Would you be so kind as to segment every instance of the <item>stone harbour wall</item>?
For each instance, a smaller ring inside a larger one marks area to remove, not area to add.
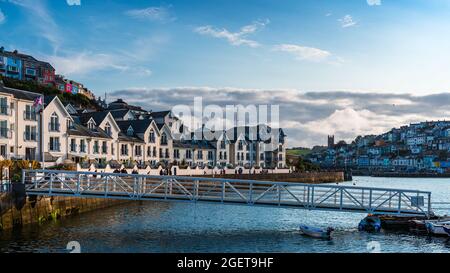
[[[130,201],[104,199],[69,197],[52,197],[38,196],[40,197],[31,196],[27,197],[23,202],[17,202],[12,193],[5,193],[0,196],[0,231],[18,228],[30,224],[44,224],[49,221],[54,221],[61,218],[86,212],[113,206]]]

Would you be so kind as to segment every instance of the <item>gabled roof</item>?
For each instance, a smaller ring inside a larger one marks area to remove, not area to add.
[[[148,119],[144,120],[134,120],[116,121],[121,131],[125,133],[128,129],[131,126],[136,134],[141,134],[145,133],[149,126],[151,126],[151,125],[153,121],[152,119]]]
[[[99,125],[100,125],[102,121],[106,118],[109,113],[108,111],[104,111],[100,112],[94,112],[82,113],[80,116],[80,122],[84,125],[92,118],[98,126]]]
[[[81,125],[82,124],[74,123],[72,127],[68,129],[68,133],[69,135],[80,136],[92,137],[108,139],[112,139],[105,131],[100,128],[93,129],[93,130]]]
[[[162,118],[170,114],[171,113],[170,109],[169,111],[164,111],[152,112],[148,115],[151,115],[149,116],[156,119],[157,118]]]
[[[110,112],[115,120],[116,119],[117,119],[125,117],[131,110],[127,109],[117,109],[115,110],[110,110]]]

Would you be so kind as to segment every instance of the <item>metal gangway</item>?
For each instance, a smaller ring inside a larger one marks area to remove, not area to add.
[[[82,172],[47,170],[24,170],[22,179],[28,195],[61,196],[139,200],[224,204],[273,207],[362,213],[416,216],[432,216],[431,201],[431,192],[411,190],[346,186],[323,184],[306,184],[281,182],[223,179],[200,177],[159,176],[112,173]]]

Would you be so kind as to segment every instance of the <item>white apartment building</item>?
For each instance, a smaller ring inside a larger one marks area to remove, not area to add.
[[[45,96],[43,106],[33,106],[35,100],[41,96],[40,94],[5,87],[0,81],[0,158],[45,161],[47,165],[69,162],[85,162],[102,164],[111,163],[127,163],[152,166],[184,163],[190,166],[237,166],[286,167],[285,159],[286,137],[281,129],[272,132],[267,128],[261,131],[261,126],[253,127],[234,128],[221,133],[215,140],[205,140],[202,133],[200,137],[188,132],[180,120],[172,115],[170,111],[158,112],[146,115],[145,110],[120,102],[127,107],[121,110],[119,102],[115,104],[114,109],[94,112],[77,108],[70,104],[64,105],[57,96]],[[250,132],[254,129],[259,131],[254,139]],[[261,138],[261,132],[270,136],[266,139]],[[192,139],[182,138],[188,134]]]

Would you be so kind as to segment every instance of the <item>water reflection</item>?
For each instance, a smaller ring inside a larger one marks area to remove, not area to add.
[[[432,238],[401,233],[390,233],[384,232],[377,234],[361,233],[357,231],[357,224],[365,215],[361,214],[270,208],[218,205],[178,203],[136,202],[80,215],[41,226],[27,226],[20,231],[6,232],[0,235],[0,252],[68,252],[65,247],[69,241],[79,241],[83,252],[258,252],[367,252],[367,243],[376,241],[380,243],[381,252],[450,252],[450,240],[446,238]],[[356,182],[357,186],[371,186],[405,188],[431,190],[435,201],[442,201],[450,197],[450,180],[446,179],[427,180],[409,179],[357,178]],[[317,240],[299,235],[298,227],[300,223],[322,227],[332,226],[336,229],[333,240]]]

